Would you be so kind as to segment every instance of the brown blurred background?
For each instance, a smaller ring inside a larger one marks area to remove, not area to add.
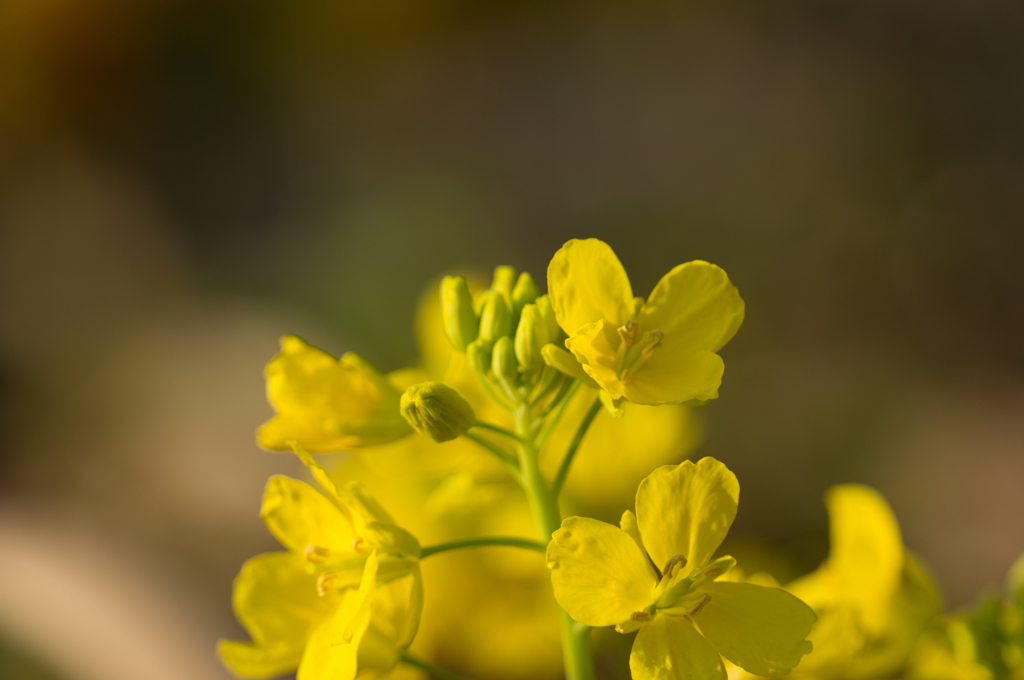
[[[244,558],[274,545],[256,513],[267,474],[298,471],[292,460],[257,450],[252,431],[269,414],[260,373],[282,333],[295,332],[332,351],[359,350],[387,371],[416,361],[412,316],[423,286],[444,269],[510,264],[542,276],[551,253],[567,238],[595,236],[612,243],[642,295],[674,264],[700,257],[724,266],[748,303],[746,325],[724,352],[727,368],[721,399],[702,412],[707,438],[697,455],[715,455],[736,470],[744,490],[735,536],[787,552],[794,572],[814,568],[828,550],[823,490],[844,480],[873,484],[891,500],[909,545],[932,566],[953,608],[1000,582],[1024,543],[1024,119],[1024,5],[1009,0],[515,3],[226,0],[0,0],[0,678],[144,680],[227,678],[212,652],[215,638],[241,634],[230,612],[230,582]]]

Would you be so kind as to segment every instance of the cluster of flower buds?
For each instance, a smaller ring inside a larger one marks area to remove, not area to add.
[[[465,354],[471,366],[479,373],[501,387],[511,399],[516,393],[529,392],[545,377],[553,381],[557,376],[556,372],[546,366],[542,352],[545,345],[561,342],[564,338],[547,295],[542,295],[532,276],[526,272],[518,274],[513,267],[501,266],[496,268],[491,287],[474,297],[465,278],[457,276],[444,277],[440,286],[441,305],[445,332],[454,349]]]

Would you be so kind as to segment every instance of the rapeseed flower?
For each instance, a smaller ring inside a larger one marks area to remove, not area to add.
[[[553,345],[545,349],[544,358],[551,365],[579,378],[581,373],[598,383],[613,404],[622,399],[638,404],[659,405],[716,399],[725,366],[717,352],[733,337],[744,319],[744,302],[721,268],[699,260],[676,266],[660,280],[647,300],[635,298],[626,272],[610,247],[599,239],[570,240],[553,256],[548,269],[548,292],[557,322],[569,337],[564,343],[573,356]]]
[[[239,676],[254,678],[270,677],[298,669],[298,680],[352,680],[358,667],[387,671],[398,663],[400,650],[407,648],[416,634],[422,605],[422,582],[418,561],[421,549],[416,538],[395,524],[389,513],[356,483],[339,489],[328,473],[297,445],[296,451],[326,491],[324,495],[303,482],[279,475],[269,479],[261,513],[266,525],[288,551],[261,554],[247,561],[235,581],[233,603],[239,620],[252,636],[252,642],[220,641],[218,648],[221,658]]]
[[[325,453],[386,443],[403,437],[413,431],[399,413],[399,402],[402,390],[359,355],[349,352],[338,359],[295,336],[288,335],[281,338],[281,350],[268,364],[265,371],[268,399],[278,413],[258,430],[258,441],[262,447],[273,450],[292,450],[289,442],[296,441],[312,453]]]
[[[731,556],[711,560],[736,516],[739,488],[736,478],[722,463],[705,457],[695,465],[690,462],[658,468],[641,483],[636,495],[636,514],[625,512],[619,528],[590,518],[568,517],[554,534],[546,553],[556,600],[578,622],[592,626],[615,626],[620,633],[638,631],[629,661],[634,680],[722,680],[727,676],[722,657],[754,674],[772,676],[787,674],[813,646],[806,639],[816,618],[812,610],[793,595],[777,588],[719,580],[736,562]]]
[[[922,631],[936,622],[941,610],[940,597],[931,578],[920,564],[903,546],[899,526],[891,509],[878,492],[866,486],[849,484],[833,487],[826,495],[830,524],[830,554],[816,571],[789,584],[786,588],[814,608],[820,618],[810,637],[815,651],[807,656],[796,671],[818,677],[858,679],[891,676],[903,668]]]

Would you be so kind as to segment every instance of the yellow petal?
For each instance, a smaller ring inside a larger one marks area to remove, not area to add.
[[[830,520],[830,553],[827,566],[834,572],[840,599],[858,605],[865,625],[872,632],[880,631],[885,625],[890,604],[899,584],[904,564],[904,554],[899,527],[889,506],[878,492],[866,486],[849,484],[832,487],[825,498]]]
[[[592,626],[609,626],[628,619],[634,612],[641,611],[653,602],[653,590],[657,582],[645,557],[632,538],[618,527],[589,518],[571,517],[563,521],[561,528],[554,533],[547,549],[547,563],[550,570],[556,600],[576,621]]]
[[[355,536],[353,528],[345,516],[324,496],[306,483],[276,474],[269,479],[264,495],[261,516],[273,535],[289,550],[302,554],[309,545],[328,548],[349,550]]]
[[[695,465],[688,460],[677,466],[665,466],[656,470],[641,483],[636,496],[636,513],[643,542],[656,566],[661,567],[677,554],[687,558],[687,569],[679,571],[681,576],[708,563],[727,533],[736,515],[739,492],[739,486],[735,476],[725,465],[710,457],[704,457]]]
[[[558,322],[567,335],[571,335],[586,324],[603,319],[609,332],[615,334],[617,328],[633,317],[633,298],[632,291],[626,272],[610,247],[598,239],[570,240],[553,256],[548,268],[548,294]]]
[[[726,672],[721,657],[685,617],[658,615],[651,621],[644,624],[637,633],[630,657],[630,668],[633,680],[726,680]]]
[[[637,317],[637,322],[642,330],[659,329],[676,345],[694,350],[700,349],[716,352],[735,335],[744,318],[744,302],[722,268],[702,261],[694,261],[675,267],[661,279]]]
[[[234,581],[233,604],[237,617],[258,645],[263,646],[280,643],[301,647],[313,628],[325,618],[336,603],[333,597],[319,597],[317,590],[317,577],[306,572],[307,564],[301,556],[286,552],[260,554],[247,561]]]
[[[720,356],[707,350],[685,348],[676,343],[676,339],[666,336],[660,349],[635,373],[622,389],[624,396],[633,403],[647,405],[681,404],[693,401],[708,401],[718,397],[724,369],[724,363]]]
[[[375,551],[368,557],[359,589],[347,591],[342,602],[335,612],[316,629],[310,639],[298,669],[297,680],[353,680],[356,674],[358,649],[369,624],[374,593],[376,586],[377,557]]]
[[[573,378],[580,380],[590,387],[599,387],[583,369],[581,365],[574,355],[560,348],[553,344],[549,343],[543,347],[541,353],[546,364]]]
[[[399,660],[399,653],[410,645],[417,629],[423,602],[422,578],[418,566],[416,571],[408,576],[378,587],[374,595],[374,606],[369,626],[360,646],[358,654],[358,664],[360,671],[370,668],[384,673],[393,668]]]
[[[647,553],[643,545],[638,526],[636,516],[631,510],[625,510],[620,519],[620,528],[628,534],[634,541],[643,553],[646,557]]]
[[[645,332],[661,331],[664,335],[659,348],[644,365],[634,371],[625,389],[626,398],[635,403],[653,405],[705,401],[717,398],[725,364],[716,353],[735,334],[744,318],[744,303],[723,270],[706,262],[694,261],[676,267],[663,277],[637,316],[637,325]]]
[[[303,645],[279,644],[262,646],[251,643],[226,640],[219,640],[217,647],[218,655],[226,666],[236,675],[247,678],[270,678],[293,671],[297,668],[303,653]]]
[[[812,645],[806,639],[816,619],[813,610],[799,599],[784,590],[745,583],[711,582],[699,589],[711,597],[693,618],[700,630],[722,656],[751,673],[764,676],[776,676],[788,674],[811,649]]]
[[[573,354],[587,375],[608,392],[613,399],[619,399],[623,394],[623,386],[618,377],[615,366],[615,351],[607,340],[605,322],[602,320],[582,326],[565,341],[565,345]]]
[[[289,440],[296,440],[313,453],[333,452],[352,447],[378,444],[398,439],[411,431],[398,412],[398,393],[374,367],[356,354],[348,353],[339,360],[295,336],[284,336],[281,341],[281,352],[270,361],[265,370],[268,399],[279,413],[259,429],[258,438],[260,445],[271,450],[289,450]]]

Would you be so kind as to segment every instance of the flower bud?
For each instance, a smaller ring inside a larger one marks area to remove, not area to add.
[[[481,308],[479,338],[491,344],[501,337],[511,335],[511,311],[504,295],[492,290],[486,297]]]
[[[446,276],[440,284],[440,298],[444,331],[453,348],[460,352],[464,352],[467,345],[477,338],[479,324],[477,316],[473,308],[473,301],[469,291],[468,285],[464,277]]]
[[[520,320],[517,327],[514,344],[515,352],[519,364],[530,371],[545,365],[541,350],[549,341],[547,328],[536,305],[531,303],[523,307]]]
[[[499,293],[504,297],[507,303],[511,306],[512,294],[513,289],[516,283],[516,270],[510,266],[500,266],[495,269],[491,287],[492,291]]]
[[[562,332],[557,320],[548,295],[543,295],[535,300],[535,304],[541,317],[544,321],[548,332],[549,342],[556,343],[560,337]]]
[[[511,295],[512,304],[513,318],[518,318],[525,305],[534,302],[540,295],[540,291],[530,274],[526,272],[522,272],[519,276]]]
[[[513,341],[510,337],[506,336],[499,339],[495,344],[493,349],[492,366],[492,370],[497,378],[509,384],[514,384],[518,376],[518,364],[515,353]]]
[[[444,384],[435,382],[426,382],[408,388],[401,398],[400,411],[407,422],[420,433],[439,443],[454,439],[468,430],[475,421],[475,413],[469,403],[454,389]]]
[[[491,366],[491,358],[492,354],[490,344],[480,339],[478,339],[468,345],[466,349],[466,355],[472,368],[479,373],[486,375]]]

